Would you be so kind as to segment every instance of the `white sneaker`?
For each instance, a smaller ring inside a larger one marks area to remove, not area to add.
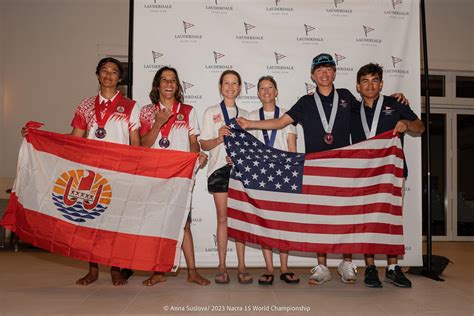
[[[326,266],[322,265],[318,265],[312,269],[311,272],[312,275],[308,278],[311,280],[315,280],[313,281],[317,284],[321,284],[330,280],[331,280],[331,274],[329,270]]]
[[[338,267],[337,271],[341,278],[341,281],[345,283],[355,283],[357,279],[357,269],[356,265],[352,262],[344,261],[342,261]]]

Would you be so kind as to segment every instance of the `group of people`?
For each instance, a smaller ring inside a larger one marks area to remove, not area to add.
[[[226,266],[227,244],[227,194],[232,162],[225,151],[224,138],[230,135],[229,123],[232,118],[237,118],[237,123],[267,145],[285,151],[296,152],[296,125],[301,123],[304,133],[305,149],[307,153],[323,151],[343,147],[369,138],[392,129],[397,133],[421,134],[424,130],[424,125],[408,106],[402,94],[393,95],[398,98],[380,95],[383,85],[383,70],[378,64],[369,64],[361,67],[357,74],[357,90],[363,98],[359,103],[348,89],[335,89],[336,63],[330,54],[320,54],[313,59],[311,66],[311,78],[316,84],[315,94],[302,96],[288,111],[277,106],[277,83],[272,76],[262,76],[258,82],[258,96],[262,104],[261,108],[250,113],[237,106],[236,101],[241,91],[242,79],[236,70],[226,70],[220,76],[219,87],[223,101],[205,110],[201,130],[195,109],[183,102],[183,89],[176,70],[170,67],[160,68],[154,77],[150,94],[151,104],[141,107],[118,92],[117,87],[122,78],[123,70],[120,62],[113,58],[104,58],[97,64],[96,73],[100,87],[98,95],[81,101],[76,110],[72,124],[74,136],[135,146],[176,150],[199,153],[198,161],[201,168],[207,164],[208,190],[213,196],[217,217],[217,243],[219,264],[215,282],[219,284],[230,283],[230,278]],[[185,228],[182,246],[188,271],[187,281],[207,286],[211,282],[196,271],[193,240],[190,227],[191,217],[190,213]],[[401,287],[411,287],[411,283],[404,275],[397,263],[397,256],[387,256],[388,264],[384,280]],[[311,270],[309,284],[321,284],[332,279],[327,264],[327,253],[317,253],[318,265]],[[343,254],[344,259],[336,270],[344,283],[355,283],[357,276],[357,268],[352,262],[352,254]],[[253,279],[245,268],[245,243],[235,240],[238,263],[237,281],[242,284],[252,283]],[[381,287],[373,254],[365,254],[366,265],[364,284],[370,287]],[[273,250],[262,247],[266,270],[257,283],[270,286],[274,281]],[[287,283],[299,283],[299,278],[288,269],[288,253],[280,250],[280,279]],[[114,285],[124,285],[132,274],[132,270],[111,267],[111,277]],[[97,280],[99,272],[98,264],[90,262],[88,273],[75,283],[82,285],[87,285]],[[148,286],[167,280],[163,272],[155,272],[142,283]],[[21,133],[25,136],[28,131],[25,127]],[[201,151],[209,151],[208,155]]]

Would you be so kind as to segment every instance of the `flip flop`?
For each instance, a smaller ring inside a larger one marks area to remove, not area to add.
[[[288,272],[286,273],[282,273],[280,276],[280,280],[281,280],[287,283],[292,284],[299,283],[300,281],[300,279],[294,279],[288,278],[296,275],[292,272]]]
[[[270,274],[262,274],[259,280],[258,279],[258,284],[263,285],[273,285],[274,275]],[[262,280],[262,278],[265,278],[265,280]]]
[[[218,272],[216,275],[215,279],[215,283],[220,284],[228,284],[230,281],[229,275],[227,271],[223,272]]]
[[[238,277],[238,282],[242,284],[249,284],[253,282],[253,279],[250,274],[251,273],[243,272],[238,272],[237,279]],[[249,276],[251,277],[249,279],[247,279],[245,278]]]

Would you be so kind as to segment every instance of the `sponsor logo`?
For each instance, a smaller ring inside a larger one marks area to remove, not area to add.
[[[157,3],[157,0],[154,0],[153,3],[148,3],[144,4],[144,8],[149,10],[151,12],[166,12],[167,10],[172,8],[172,5],[170,4]]]
[[[364,46],[375,46],[382,43],[382,40],[377,38],[368,37],[368,34],[376,30],[373,28],[369,26],[364,25],[362,26],[365,36],[366,37],[360,38],[356,38],[356,42],[359,43],[360,43]]]
[[[294,9],[293,7],[283,7],[279,5],[281,1],[282,0],[275,0],[275,6],[266,7],[266,11],[272,14],[273,15],[287,15],[295,10]]]
[[[278,61],[284,58],[286,58],[286,56],[282,54],[275,52],[274,52],[276,63],[277,64],[280,62]]]
[[[188,22],[184,21],[183,22],[183,26],[185,34],[186,34],[188,29],[193,27],[195,25]]]
[[[342,8],[339,6],[344,3],[344,0],[334,0],[334,7],[336,8],[326,8],[326,13],[329,13],[334,16],[347,16],[347,14],[352,14],[352,9],[348,9]]]
[[[404,68],[398,65],[401,64],[403,61],[404,60],[400,58],[395,56],[391,56],[391,60],[393,67],[393,69],[384,69],[384,73],[392,74],[393,75],[398,76],[402,76],[409,73],[410,72],[406,69],[402,69]]]
[[[156,63],[156,60],[164,55],[160,53],[155,51],[152,51],[153,63]]]
[[[399,9],[403,7],[403,0],[386,0],[389,1],[391,5],[391,9],[389,10],[385,10],[384,13],[385,15],[389,15],[390,17],[399,19],[403,19],[409,15],[409,11],[402,11]]]
[[[402,61],[403,61],[402,59],[394,56],[391,56],[393,67],[396,68],[396,65]]]
[[[341,61],[346,59],[347,57],[343,55],[335,53],[336,68],[338,72],[351,72],[353,71],[353,67],[349,67],[341,65],[340,64]]]
[[[305,36],[301,37],[297,37],[296,41],[300,42],[305,45],[315,45],[319,43],[320,42],[324,41],[322,37],[315,37],[308,35],[313,31],[317,29],[313,26],[307,24],[303,24],[305,33]]]
[[[249,31],[256,28],[257,27],[248,23],[244,22],[243,24],[244,24],[245,35],[236,35],[236,39],[239,40],[240,40],[244,43],[258,43],[258,41],[260,41],[264,39],[264,37],[260,35],[249,35]]]
[[[206,252],[216,252],[218,251],[217,246],[218,248],[217,241],[217,235],[215,234],[212,235],[212,241],[213,239],[214,246],[209,248],[207,247],[203,250]],[[233,248],[228,247],[227,250],[227,252],[232,252],[234,251]]]
[[[162,64],[157,64],[157,61],[165,55],[161,53],[156,51],[151,50],[151,55],[153,62],[153,64],[144,64],[144,68],[147,69],[151,70],[149,71],[154,71],[163,67],[166,66],[170,67],[170,65]]]
[[[253,89],[257,86],[255,84],[245,81],[244,82],[245,95],[242,95],[242,93],[239,97],[239,100],[246,101],[252,101],[259,100],[258,95],[257,97],[256,93],[253,93]],[[254,103],[252,102],[247,102],[250,103]],[[250,90],[250,94],[249,92]]]
[[[256,86],[255,85],[247,82],[244,82],[245,90],[246,94],[248,94],[248,90],[252,89]]]
[[[391,0],[393,9],[395,10],[397,6],[401,4],[403,1],[401,0]]]
[[[281,60],[286,58],[287,56],[278,52],[274,52],[274,56],[276,65],[267,65],[267,70],[271,70],[274,73],[287,73],[291,70],[292,71],[294,70],[294,66],[292,65],[281,65]]]
[[[188,30],[194,27],[195,25],[191,23],[186,21],[182,21],[183,26],[184,30],[184,34],[175,34],[175,39],[177,39],[181,42],[198,42],[196,41],[202,39],[202,35],[198,34],[188,34]]]
[[[61,212],[63,217],[73,222],[80,223],[95,219],[105,212],[112,199],[112,189],[107,179],[100,174],[90,170],[76,169],[64,172],[58,177],[53,186],[52,199],[54,204],[59,212]]]
[[[226,14],[231,11],[233,11],[233,7],[230,5],[226,5],[218,4],[218,0],[216,0],[212,2],[214,2],[214,5],[207,5],[206,4],[205,9],[211,11],[211,13],[218,14]]]
[[[182,81],[183,92],[185,99],[190,100],[198,100],[202,99],[202,95],[193,94],[189,94],[188,91],[190,89],[195,86],[193,84],[185,81]],[[179,120],[179,117],[178,118]]]
[[[225,55],[225,54],[219,52],[213,51],[213,57],[215,64],[212,65],[212,64],[205,65],[205,68],[214,71],[214,72],[221,71],[228,69],[233,69],[233,66],[231,65],[218,64],[218,61],[226,56]]]

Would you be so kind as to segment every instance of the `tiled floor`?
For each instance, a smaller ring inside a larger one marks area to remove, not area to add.
[[[224,315],[261,315],[417,315],[474,315],[474,243],[444,243],[438,242],[433,245],[433,253],[448,256],[454,263],[447,268],[444,275],[446,282],[436,282],[420,276],[409,276],[413,283],[413,289],[401,289],[385,283],[383,289],[370,289],[363,286],[361,278],[356,285],[345,285],[336,278],[336,272],[332,268],[333,280],[321,286],[312,286],[305,283],[310,269],[294,269],[300,276],[303,282],[297,285],[288,285],[276,278],[273,286],[260,286],[255,282],[250,285],[240,285],[236,280],[236,270],[231,270],[231,283],[227,285],[218,285],[214,283],[206,287],[186,283],[185,273],[169,277],[167,282],[158,284],[153,287],[143,287],[140,282],[148,275],[144,273],[136,273],[125,287],[112,287],[107,270],[103,270],[99,280],[94,284],[84,287],[74,285],[74,281],[85,273],[87,264],[66,258],[39,251],[24,250],[18,253],[7,251],[0,251],[0,315],[15,314],[33,315],[40,314],[68,315],[73,314],[121,314]],[[202,269],[203,275],[212,279],[215,273],[215,269]],[[263,269],[251,269],[255,279],[262,273]],[[363,277],[363,269],[359,269],[359,275]]]

